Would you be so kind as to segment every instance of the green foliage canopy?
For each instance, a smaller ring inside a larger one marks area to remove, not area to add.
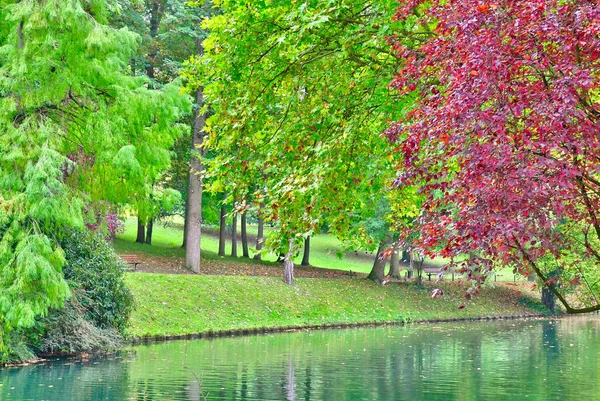
[[[146,176],[156,174],[169,164],[169,148],[181,132],[173,123],[190,103],[174,86],[158,91],[148,89],[144,79],[130,77],[128,62],[138,42],[138,36],[125,29],[116,30],[106,25],[113,2],[62,0],[16,2],[1,0],[0,5],[0,175],[0,323],[5,333],[12,329],[31,326],[36,316],[44,315],[49,307],[59,307],[70,294],[63,276],[64,255],[55,235],[71,227],[83,228],[86,218],[85,206],[95,200],[123,202],[145,190]]]
[[[362,244],[370,239],[363,226],[353,223],[373,213],[394,174],[388,155],[389,145],[380,135],[389,121],[397,119],[411,102],[410,96],[399,100],[387,87],[400,63],[386,41],[386,35],[403,30],[392,18],[397,5],[395,1],[382,0],[371,2],[360,0],[258,2],[224,0],[216,2],[222,13],[204,23],[210,34],[204,43],[205,55],[189,63],[187,75],[191,87],[205,85],[204,92],[214,114],[208,121],[210,137],[206,148],[217,156],[209,162],[209,174],[215,178],[211,186],[214,191],[236,191],[239,198],[238,208],[247,208],[250,202],[266,204],[263,214],[279,228],[272,240],[273,247],[277,247],[281,239],[313,233],[327,220],[331,230],[342,237],[362,238]]]

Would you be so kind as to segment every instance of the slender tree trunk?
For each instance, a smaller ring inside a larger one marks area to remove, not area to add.
[[[411,258],[410,253],[407,249],[403,249],[402,252],[402,262],[407,263],[409,263],[409,267],[407,270],[407,278],[409,279],[413,277],[414,276],[413,263],[411,262]]]
[[[303,266],[309,266],[310,264],[309,260],[310,256],[310,236],[307,236],[305,239],[303,254],[303,258],[301,264]]]
[[[385,268],[387,263],[387,259],[381,257],[386,245],[384,242],[381,242],[378,249],[374,262],[372,269],[367,278],[380,283],[384,280]]]
[[[247,228],[247,216],[244,212],[241,216],[241,236],[243,253],[243,257],[245,258],[249,258],[249,249],[248,245]]]
[[[153,1],[150,8],[149,29],[149,34],[152,41],[147,58],[148,62],[146,68],[146,73],[148,77],[154,80],[155,76],[155,67],[156,61],[158,54],[158,50],[154,41],[154,40],[158,35],[160,25],[163,14],[161,7],[162,1]]]
[[[185,248],[187,244],[187,231],[188,219],[186,218],[188,214],[189,198],[189,190],[186,195],[185,211],[184,216],[183,238],[182,244],[182,248]],[[188,183],[189,181],[189,174],[188,176]]]
[[[181,246],[182,248],[186,248],[187,242],[187,219],[184,219],[183,236],[182,244]]]
[[[256,244],[256,248],[257,252],[254,256],[255,261],[256,260],[261,260],[263,254],[259,251],[261,251],[264,243],[264,218],[259,216],[258,221],[258,228]],[[261,203],[261,211],[263,205]]]
[[[137,218],[137,234],[136,243],[145,243],[145,226],[139,216]]]
[[[225,256],[226,240],[226,216],[227,212],[225,203],[221,204],[220,219],[219,242],[219,247],[218,256]]]
[[[541,301],[550,311],[554,311],[555,307],[555,296],[550,289],[548,289],[545,285],[542,289],[541,297]]]
[[[410,257],[410,269],[416,277],[416,281],[418,286],[422,286],[423,277],[422,279],[423,271],[423,266],[424,260],[422,256],[416,251],[412,251]]]
[[[201,233],[202,211],[202,200],[203,180],[202,178],[203,166],[201,158],[205,155],[202,146],[205,134],[204,129],[207,115],[199,113],[203,104],[203,88],[199,87],[196,92],[196,103],[194,113],[194,120],[192,136],[192,154],[190,162],[190,172],[188,182],[188,212],[186,216],[187,221],[186,228],[186,245],[185,266],[189,269],[196,273],[200,273],[201,251]],[[197,42],[197,54],[202,54],[203,50],[199,39]]]
[[[556,297],[554,293],[542,282],[541,301],[550,311],[554,311],[555,307],[555,303]],[[547,279],[552,280],[558,281],[560,274],[559,270],[554,270],[547,275]]]
[[[153,244],[152,243],[153,225],[153,219],[150,219],[147,224],[146,227],[146,234],[145,243],[149,245]]]
[[[291,285],[294,284],[294,264],[292,259],[293,255],[293,240],[291,237],[289,240],[289,247],[288,252],[285,256],[284,261],[284,276],[283,281],[287,284]]]
[[[393,251],[391,256],[390,265],[389,275],[393,278],[400,278],[400,249],[396,246],[394,246]]]
[[[231,245],[232,243],[231,252],[231,256],[233,257],[237,257],[237,213],[234,213],[232,221],[232,236]]]
[[[23,33],[24,25],[24,20],[22,19],[19,23],[17,32],[18,40],[18,49],[21,50],[24,48],[24,31]]]
[[[161,15],[159,3],[154,1],[151,8],[150,27],[150,35],[153,39],[157,36],[160,23],[162,15]],[[155,52],[148,54],[148,64],[146,70],[148,77],[154,80],[155,76],[154,65],[157,53]],[[144,242],[150,246],[152,242],[153,226],[153,219],[149,219],[146,226],[146,234]]]

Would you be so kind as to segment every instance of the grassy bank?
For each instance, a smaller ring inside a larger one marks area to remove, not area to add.
[[[171,336],[245,329],[256,329],[277,327],[364,323],[399,322],[426,319],[443,319],[532,314],[540,314],[545,310],[539,303],[519,293],[517,288],[500,287],[487,290],[461,310],[463,288],[457,285],[447,284],[441,285],[445,295],[437,299],[431,299],[431,287],[418,288],[411,284],[401,284],[382,287],[363,279],[298,279],[295,286],[287,286],[278,278],[262,277],[200,276],[149,274],[138,273],[128,275],[126,279],[135,296],[137,306],[130,321],[129,336],[136,337]]]

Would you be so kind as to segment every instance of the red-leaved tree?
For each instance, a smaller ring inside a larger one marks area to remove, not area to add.
[[[393,44],[406,63],[391,85],[404,93],[418,91],[416,108],[405,119],[389,128],[387,135],[395,142],[402,160],[397,185],[418,185],[425,199],[418,223],[419,237],[415,244],[431,254],[453,258],[459,255],[472,255],[461,267],[476,284],[467,292],[467,298],[475,294],[495,267],[510,265],[524,274],[535,272],[571,313],[599,310],[600,276],[600,131],[600,8],[595,0],[438,0],[420,1],[416,0],[400,7],[397,18],[414,22],[414,34],[429,38],[417,47],[398,40]]]

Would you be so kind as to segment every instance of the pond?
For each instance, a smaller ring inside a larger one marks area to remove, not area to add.
[[[600,400],[600,315],[552,320],[543,320],[453,323],[286,333],[247,337],[181,341],[135,346],[115,356],[77,360],[61,360],[28,367],[0,370],[0,400],[219,400],[517,400]]]

